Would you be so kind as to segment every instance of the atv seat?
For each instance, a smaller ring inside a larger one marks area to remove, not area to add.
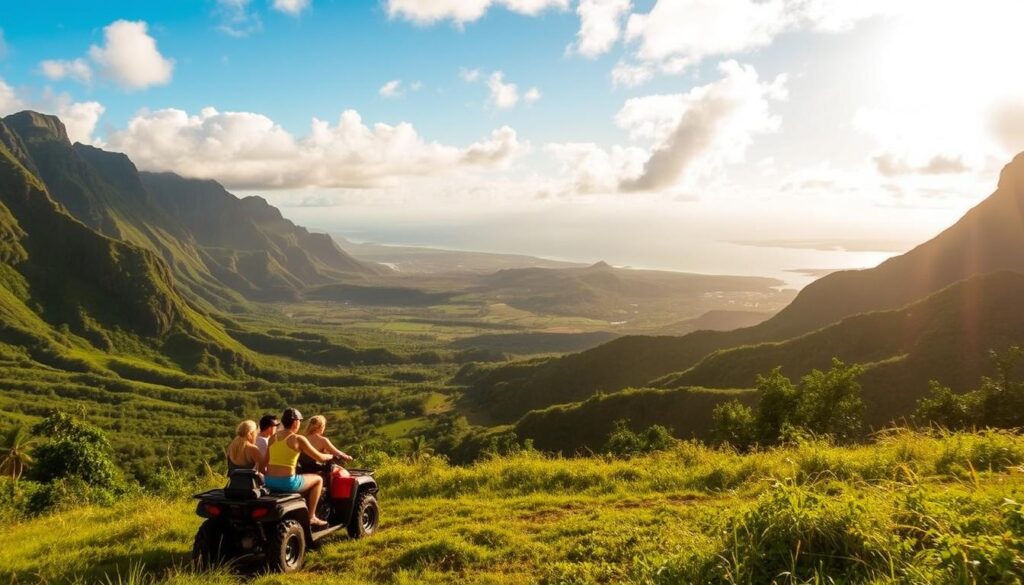
[[[237,469],[229,472],[228,483],[224,490],[224,494],[226,498],[231,499],[244,500],[257,499],[264,495],[268,495],[269,491],[264,485],[263,478],[255,470],[249,469]]]

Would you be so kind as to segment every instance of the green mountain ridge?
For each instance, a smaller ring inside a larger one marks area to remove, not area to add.
[[[298,298],[300,291],[311,286],[380,273],[380,269],[347,256],[326,234],[313,234],[283,218],[280,212],[258,197],[237,198],[212,181],[186,179],[170,173],[140,173],[126,156],[81,144],[71,144],[62,123],[55,117],[27,111],[5,117],[5,124],[22,139],[23,148],[13,154],[47,186],[49,194],[73,216],[104,235],[138,245],[158,253],[172,269],[183,292],[195,300],[223,308],[244,304],[248,300],[261,301]]]
[[[64,369],[86,371],[103,369],[99,354],[115,356],[129,347],[134,354],[140,342],[170,359],[174,365],[190,371],[240,371],[252,365],[247,350],[228,336],[217,323],[190,306],[175,290],[170,271],[154,252],[99,234],[71,216],[49,196],[45,185],[21,162],[30,150],[17,134],[0,121],[0,238],[4,263],[1,267],[0,298],[3,318],[0,324],[0,340],[5,360],[29,359]],[[29,132],[29,140],[37,138]]]
[[[836,272],[819,279],[800,292],[790,305],[768,320],[752,327],[723,332],[699,331],[680,337],[627,336],[577,354],[479,370],[471,380],[468,398],[483,407],[497,420],[511,423],[527,411],[555,404],[580,401],[598,392],[613,392],[628,387],[641,387],[662,376],[689,369],[714,351],[771,341],[781,341],[819,329],[846,317],[860,313],[895,309],[933,293],[957,281],[985,273],[1004,270],[1024,272],[1024,154],[1019,155],[1002,170],[997,190],[942,233],[901,256],[894,257],[871,269]]]
[[[816,331],[781,342],[770,342],[716,351],[688,369],[650,382],[652,388],[620,391],[526,413],[516,424],[517,435],[532,439],[541,448],[571,452],[585,447],[598,448],[615,420],[628,418],[637,429],[657,424],[673,428],[679,437],[710,438],[712,408],[724,400],[738,398],[747,403],[756,401],[755,385],[757,376],[780,366],[785,376],[795,380],[815,369],[828,370],[834,357],[868,366],[861,379],[866,406],[865,421],[875,429],[913,413],[917,400],[926,394],[932,379],[961,392],[975,387],[981,376],[994,374],[988,352],[1024,343],[1024,313],[1018,309],[1024,296],[1024,273],[997,272],[962,281],[900,309],[858,314]]]

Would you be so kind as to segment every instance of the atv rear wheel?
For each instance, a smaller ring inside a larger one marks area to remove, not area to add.
[[[379,524],[379,508],[376,498],[371,494],[362,494],[359,498],[356,503],[354,512],[348,527],[349,536],[355,539],[366,537],[375,533]]]
[[[202,523],[195,536],[192,554],[192,561],[198,569],[205,570],[222,565],[229,555],[229,547],[226,541],[226,536],[220,526],[212,520],[208,519]]]
[[[284,573],[290,573],[300,570],[303,566],[306,549],[305,533],[300,523],[294,520],[285,520],[278,526],[276,535],[269,544],[268,557],[270,568]]]

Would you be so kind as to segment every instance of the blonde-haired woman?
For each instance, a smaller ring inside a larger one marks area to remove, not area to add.
[[[326,429],[326,420],[324,416],[320,415],[316,415],[310,418],[307,429],[306,436],[312,446],[321,452],[333,455],[345,461],[351,461],[353,458],[336,448],[328,438],[323,435]]]
[[[259,471],[262,464],[262,457],[258,448],[255,444],[258,428],[256,422],[252,420],[244,420],[236,427],[236,436],[227,447],[226,452],[229,473],[237,469],[254,469]]]

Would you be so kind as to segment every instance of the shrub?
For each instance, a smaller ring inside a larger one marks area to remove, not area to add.
[[[741,450],[748,450],[755,441],[755,430],[756,418],[753,409],[735,400],[733,400],[716,406],[712,413],[713,430],[712,432],[715,442],[729,444]]]
[[[672,435],[671,430],[659,425],[653,425],[639,433],[633,431],[629,426],[629,420],[622,419],[615,422],[614,427],[605,444],[604,451],[611,454],[621,456],[629,456],[666,450],[676,445],[677,441]]]

